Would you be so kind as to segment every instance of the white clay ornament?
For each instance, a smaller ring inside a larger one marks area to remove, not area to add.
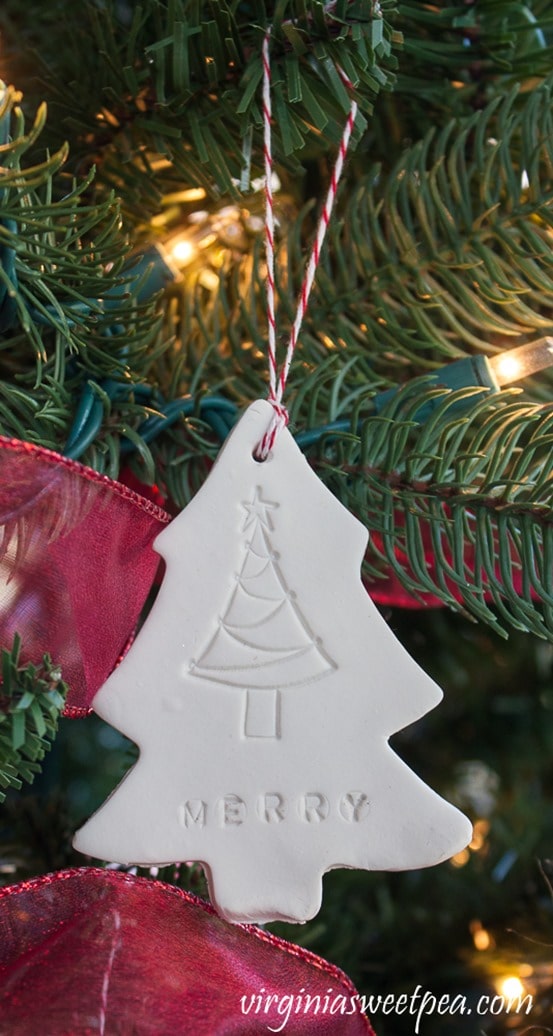
[[[281,431],[268,458],[260,464],[252,455],[271,421],[272,404],[261,400],[251,405],[234,429],[208,479],[187,508],[157,538],[155,546],[166,562],[166,572],[157,600],[132,648],[93,700],[94,711],[139,744],[139,760],[105,804],[75,836],[74,846],[84,854],[122,864],[159,865],[198,860],[206,871],[211,897],[220,915],[233,922],[308,921],[320,909],[323,873],[337,867],[383,870],[413,869],[438,864],[464,848],[473,835],[469,820],[423,783],[389,747],[388,738],[438,705],[443,693],[408,655],[373,605],[359,577],[368,532],[318,480],[286,428]]]

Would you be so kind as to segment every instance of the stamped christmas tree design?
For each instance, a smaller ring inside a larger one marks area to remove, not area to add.
[[[262,498],[260,486],[256,486],[251,502],[242,504],[247,514],[242,531],[251,533],[235,587],[216,631],[198,660],[191,663],[190,670],[193,675],[229,686],[245,688],[243,732],[244,737],[281,737],[281,713],[280,688],[301,685],[318,679],[337,667],[323,649],[321,641],[313,632],[299,609],[295,592],[287,587],[279,565],[279,555],[272,548],[270,537],[273,526],[271,515],[278,508],[278,504]]]
[[[133,646],[93,701],[96,712],[139,744],[139,760],[111,796],[77,834],[74,846],[88,855],[126,864],[159,865],[194,859],[204,865],[214,905],[231,921],[308,920],[320,908],[323,874],[336,866],[394,870],[428,866],[445,860],[471,841],[471,825],[461,813],[421,781],[389,746],[388,738],[438,705],[442,692],[405,651],[371,601],[359,575],[367,538],[366,529],[341,505],[315,475],[286,428],[282,430],[267,461],[258,463],[253,453],[271,418],[271,405],[258,400],[242,416],[202,489],[155,542],[167,565],[158,597]]]

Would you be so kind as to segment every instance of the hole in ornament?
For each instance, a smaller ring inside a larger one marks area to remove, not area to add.
[[[269,455],[266,457],[264,457],[257,455],[256,451],[257,447],[252,452],[252,456],[255,462],[258,463],[265,463],[265,461],[269,459]]]

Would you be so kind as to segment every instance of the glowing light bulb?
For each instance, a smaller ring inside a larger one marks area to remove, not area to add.
[[[488,359],[488,363],[499,386],[505,385],[529,376],[534,373],[553,365],[553,337],[547,336]]]
[[[457,868],[460,868],[464,866],[469,862],[470,858],[470,853],[467,848],[458,853],[453,856],[450,861],[451,865]]]
[[[189,188],[174,192],[164,195],[162,202],[164,206],[178,203],[185,204],[202,201],[206,198],[206,192],[202,187],[196,188]]]
[[[508,1000],[522,997],[525,991],[523,984],[517,976],[511,975],[500,979],[497,984],[497,991]]]
[[[491,939],[489,933],[485,929],[481,928],[481,929],[473,933],[473,939],[476,950],[485,951],[491,947]]]
[[[475,920],[470,923],[470,928],[475,948],[479,951],[485,951],[491,948],[495,945],[493,938],[489,932],[485,929],[479,920]]]
[[[191,242],[183,238],[174,243],[171,249],[171,258],[180,266],[186,265],[192,260],[194,253],[194,248]]]
[[[520,375],[522,371],[522,364],[515,358],[506,354],[498,358],[495,369],[497,377],[508,383],[515,381]]]
[[[490,825],[486,819],[478,819],[473,826],[473,837],[469,845],[469,849],[474,852],[478,852],[484,848]]]

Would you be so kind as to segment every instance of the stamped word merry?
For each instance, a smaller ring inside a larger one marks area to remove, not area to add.
[[[333,802],[323,793],[316,791],[287,797],[277,791],[259,794],[251,804],[236,794],[228,793],[211,803],[199,798],[187,799],[178,806],[178,819],[181,826],[187,828],[202,828],[212,823],[224,828],[240,826],[250,819],[268,824],[279,824],[294,820],[307,824],[323,823],[334,815],[347,823],[358,823],[366,819],[370,811],[369,796],[360,790],[351,790],[339,795]]]

